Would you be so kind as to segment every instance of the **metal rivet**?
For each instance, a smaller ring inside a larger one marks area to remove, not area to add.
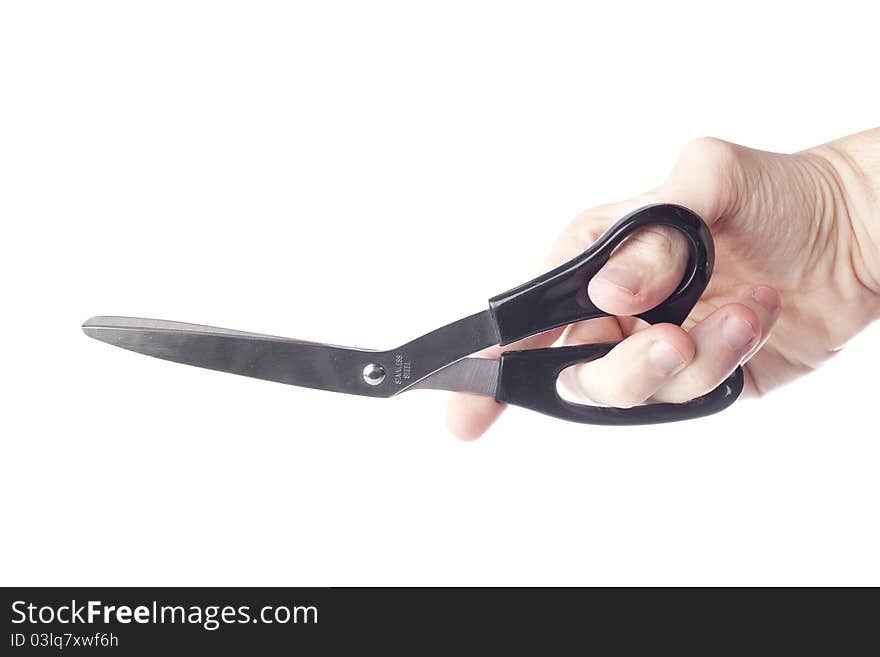
[[[384,380],[386,376],[385,368],[378,364],[372,363],[365,366],[363,370],[363,378],[366,383],[373,386],[381,384]]]

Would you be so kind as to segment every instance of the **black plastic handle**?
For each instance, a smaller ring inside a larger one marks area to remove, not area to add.
[[[649,323],[669,322],[681,325],[708,285],[714,267],[714,244],[709,229],[699,216],[683,206],[660,204],[641,208],[620,219],[580,256],[525,284],[490,299],[490,307],[502,345],[563,325],[608,315],[593,304],[586,293],[589,281],[602,267],[616,247],[636,230],[651,225],[669,226],[679,231],[688,239],[689,256],[683,279],[677,288],[663,303],[637,316]],[[615,344],[595,344],[543,349],[504,352],[501,356],[496,398],[499,402],[513,404],[559,418],[584,423],[611,425],[632,425],[678,421],[713,414],[730,406],[741,394],[744,374],[739,366],[716,390],[683,404],[657,403],[624,409],[576,404],[563,399],[557,392],[557,378],[566,367],[600,358],[613,348]]]
[[[557,390],[557,378],[564,369],[574,364],[592,361],[607,354],[616,344],[590,344],[573,346],[505,352],[500,359],[500,368],[496,399],[500,402],[519,406],[564,420],[601,425],[633,425],[663,423],[691,419],[716,413],[730,406],[739,396],[743,387],[743,374],[740,366],[718,387],[706,395],[681,404],[658,403],[626,408],[602,407],[573,403],[561,398]]]
[[[665,225],[680,231],[687,239],[689,250],[689,259],[680,285],[663,303],[637,316],[651,324],[662,322],[681,324],[690,312],[707,286],[714,264],[714,244],[708,228],[696,214],[684,207],[670,204],[659,204],[641,208],[620,219],[593,244],[579,256],[545,274],[489,300],[489,305],[500,336],[500,345],[506,345],[526,337],[560,326],[583,320],[607,316],[592,303],[587,294],[587,286],[591,278],[600,270],[616,247],[627,237],[636,231],[650,225]]]

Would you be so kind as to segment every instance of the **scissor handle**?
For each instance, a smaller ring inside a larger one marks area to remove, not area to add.
[[[714,244],[709,229],[700,217],[685,207],[669,204],[657,204],[641,208],[625,216],[603,233],[598,240],[577,257],[526,283],[490,299],[489,304],[500,338],[499,344],[503,346],[532,335],[575,322],[609,315],[596,307],[588,297],[587,288],[589,281],[604,265],[616,247],[635,231],[650,225],[668,226],[681,232],[688,242],[689,256],[684,275],[677,289],[659,305],[636,316],[652,324],[662,322],[681,324],[693,308],[708,284],[714,265]]]
[[[707,286],[714,267],[714,244],[709,229],[699,216],[685,207],[669,204],[658,204],[641,208],[620,219],[581,255],[537,278],[491,299],[489,304],[502,346],[562,325],[609,315],[596,307],[589,298],[587,291],[589,281],[602,267],[619,244],[637,230],[650,225],[668,226],[681,232],[687,240],[689,252],[685,273],[677,289],[659,305],[636,316],[650,323],[668,322],[680,325],[689,314]],[[624,409],[571,403],[561,398],[557,391],[557,377],[566,367],[596,359],[606,354],[615,344],[594,344],[544,349],[506,352],[502,355],[496,397],[497,401],[518,405],[559,418],[586,423],[614,425],[628,425],[676,421],[709,415],[724,409],[737,399],[743,387],[743,373],[739,367],[717,388],[706,395],[682,404],[658,403]]]
[[[656,403],[628,408],[602,407],[570,402],[562,398],[557,391],[557,378],[564,369],[574,364],[592,361],[607,354],[616,344],[591,344],[506,352],[501,355],[496,398],[499,402],[516,405],[561,419],[583,423],[605,425],[635,425],[671,422],[711,415],[727,408],[737,399],[743,388],[743,373],[740,366],[720,385],[707,394],[684,403]]]

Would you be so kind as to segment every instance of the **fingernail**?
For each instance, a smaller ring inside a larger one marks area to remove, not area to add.
[[[596,280],[610,284],[633,296],[637,295],[641,285],[641,277],[634,272],[623,267],[611,265],[602,269],[600,273],[596,276]]]
[[[685,361],[678,351],[668,344],[662,341],[658,341],[653,343],[649,350],[649,357],[653,365],[661,372],[666,375],[671,374],[685,364]]]
[[[779,294],[772,288],[762,286],[754,289],[751,295],[754,300],[772,313],[776,311],[780,305],[780,301]]]
[[[725,340],[732,349],[738,352],[745,352],[753,344],[756,337],[756,332],[752,326],[746,321],[737,317],[727,317],[724,321],[722,329],[723,336]]]

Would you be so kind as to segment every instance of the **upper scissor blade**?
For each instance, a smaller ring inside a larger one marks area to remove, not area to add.
[[[206,326],[161,320],[103,316],[92,318],[83,324],[83,331],[91,337],[119,347],[147,355],[189,365],[298,386],[377,397],[388,397],[396,392],[391,386],[370,386],[365,383],[362,374],[365,367],[383,356],[384,352],[342,347]]]

